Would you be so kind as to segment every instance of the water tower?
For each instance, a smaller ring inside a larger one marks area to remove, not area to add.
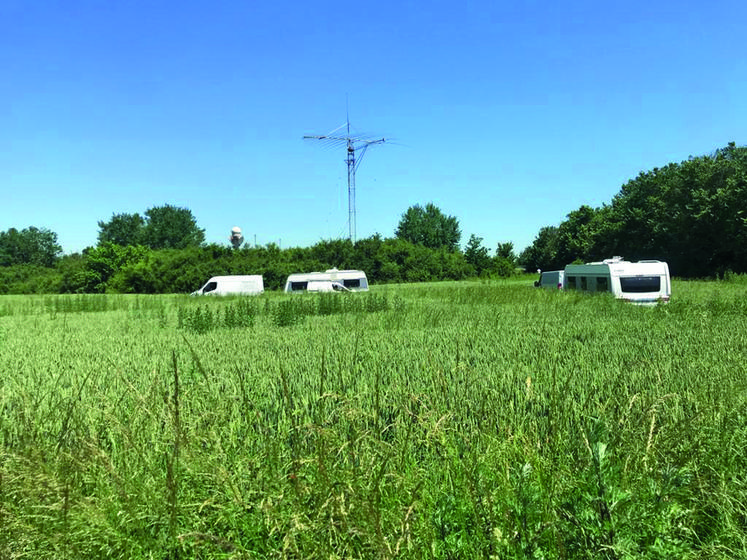
[[[243,242],[244,238],[241,230],[237,225],[231,229],[231,236],[230,234],[229,239],[234,249],[238,249]]]

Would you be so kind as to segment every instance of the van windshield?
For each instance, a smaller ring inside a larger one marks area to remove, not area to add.
[[[639,277],[620,277],[620,285],[623,293],[642,293],[659,292],[661,288],[661,276],[641,276]]]

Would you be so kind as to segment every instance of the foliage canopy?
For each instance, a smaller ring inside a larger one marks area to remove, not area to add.
[[[153,249],[180,249],[201,245],[205,241],[204,229],[199,228],[195,218],[190,210],[166,204],[162,206],[155,206],[145,211],[145,219],[136,213],[132,214],[125,213],[114,214],[108,222],[98,221],[99,230],[98,239],[100,245],[111,243],[122,246],[135,245],[143,245]]]
[[[461,233],[457,217],[444,215],[441,210],[432,203],[428,203],[423,207],[417,204],[408,208],[403,215],[395,232],[396,237],[410,242],[414,244],[419,244],[432,249],[445,248],[451,251],[458,250]]]
[[[114,214],[108,222],[98,221],[99,231],[98,238],[99,246],[107,243],[111,243],[122,246],[141,244],[143,239],[143,230],[145,226],[145,220],[138,214],[121,213],[119,214]]]
[[[548,227],[541,229],[534,241],[521,255],[522,264],[528,269],[558,269],[577,259],[587,262],[617,255],[623,256],[629,260],[656,259],[668,261],[673,275],[688,277],[704,277],[723,274],[729,271],[740,273],[747,272],[747,148],[730,144],[710,155],[692,158],[678,164],[674,163],[642,173],[624,185],[609,204],[595,209],[585,205],[570,213],[558,227]]]
[[[0,266],[7,266],[29,264],[48,267],[54,264],[62,250],[57,241],[57,234],[47,229],[31,226],[19,231],[13,227],[0,233]]]

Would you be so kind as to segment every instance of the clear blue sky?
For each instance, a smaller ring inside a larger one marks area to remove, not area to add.
[[[52,229],[67,254],[97,243],[98,221],[168,203],[191,209],[210,242],[226,243],[231,226],[241,226],[248,240],[296,247],[347,235],[347,188],[344,150],[301,139],[304,134],[325,134],[345,122],[347,97],[354,132],[394,139],[367,152],[357,175],[358,236],[392,235],[402,214],[411,204],[432,202],[461,222],[463,245],[474,232],[493,250],[498,242],[512,241],[518,251],[529,244],[542,226],[556,225],[581,204],[597,206],[610,201],[623,184],[644,170],[712,152],[732,141],[747,145],[747,58],[742,49],[747,32],[747,1],[712,1],[425,2],[223,1],[0,0],[0,230],[33,226]]]

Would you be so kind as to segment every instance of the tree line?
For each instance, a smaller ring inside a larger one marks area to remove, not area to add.
[[[541,229],[530,246],[523,251],[519,259],[527,270],[555,270],[575,261],[588,262],[621,255],[630,261],[655,259],[669,262],[671,274],[682,277],[709,277],[720,276],[728,272],[747,273],[747,149],[731,143],[711,154],[686,160],[642,173],[625,184],[609,204],[596,208],[584,205],[569,214],[559,226],[549,226]]]
[[[347,239],[323,240],[307,248],[297,247],[282,249],[273,243],[259,247],[243,246],[237,249],[227,246],[204,243],[204,230],[200,229],[190,210],[167,205],[149,209],[143,214],[114,214],[108,221],[99,221],[98,244],[78,254],[62,255],[54,232],[32,228],[19,232],[12,230],[0,234],[0,293],[181,293],[195,291],[211,276],[237,274],[263,274],[266,289],[280,289],[291,273],[319,271],[331,268],[364,270],[372,283],[459,280],[476,276],[507,276],[515,273],[516,259],[511,242],[501,244],[492,258],[479,237],[472,235],[466,251],[460,251],[461,231],[456,217],[446,215],[433,204],[411,206],[403,215],[393,238],[384,238],[378,234],[353,242]]]
[[[393,237],[372,236],[353,243],[349,240],[325,240],[306,248],[281,249],[273,244],[237,249],[205,243],[205,236],[190,210],[168,205],[150,208],[141,214],[113,214],[109,220],[99,222],[98,244],[78,254],[63,255],[55,233],[37,226],[0,232],[0,293],[64,292],[125,292],[154,293],[194,291],[213,274],[263,274],[268,289],[279,289],[289,274],[334,268],[364,269],[372,283],[426,281],[512,275],[520,263],[527,271],[560,269],[571,262],[589,262],[620,255],[629,260],[657,259],[669,262],[671,274],[682,277],[708,277],[747,272],[747,148],[731,143],[713,153],[648,171],[627,182],[609,204],[596,208],[585,205],[573,211],[557,226],[544,226],[517,259],[511,242],[498,243],[492,255],[479,236],[471,235],[463,250],[460,246],[461,230],[457,217],[446,215],[435,204],[413,205],[403,213]]]

